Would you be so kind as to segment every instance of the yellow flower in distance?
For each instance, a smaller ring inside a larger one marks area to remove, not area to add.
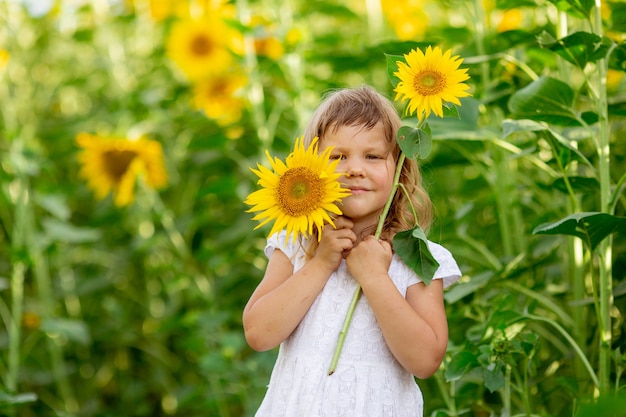
[[[171,16],[184,16],[188,15],[189,10],[189,6],[186,2],[182,2],[178,0],[149,0],[150,13],[153,19],[157,21],[161,21],[166,19]]]
[[[429,16],[425,9],[425,0],[405,0],[401,1],[395,0],[382,0],[381,5],[383,13],[395,32],[399,40],[407,40],[418,39],[424,36],[429,24]]]
[[[137,179],[141,176],[147,186],[154,188],[164,187],[167,183],[167,176],[164,165],[162,148],[159,142],[147,139],[130,140],[122,138],[101,137],[85,133],[79,133],[76,138],[77,143],[82,149],[78,157],[81,167],[79,175],[87,181],[88,185],[96,194],[97,198],[103,199],[112,191],[114,202],[117,206],[124,206],[130,204],[134,199],[134,189]]]
[[[0,48],[0,69],[6,66],[10,58],[10,56],[9,52],[5,50]]]
[[[466,91],[470,87],[462,82],[468,79],[467,69],[458,69],[463,60],[457,56],[451,57],[451,49],[443,53],[439,47],[433,48],[429,46],[424,54],[420,49],[415,49],[404,55],[406,62],[397,61],[398,71],[394,73],[400,80],[395,89],[396,95],[395,100],[409,101],[406,112],[410,114],[416,113],[419,120],[427,119],[431,112],[442,118],[444,102],[460,105],[458,98],[471,95]]]
[[[229,46],[232,42],[233,30],[227,26],[221,18],[216,17],[177,21],[173,26],[167,42],[167,52],[169,57],[185,74],[189,80],[194,81],[204,78],[210,74],[221,73],[232,65],[233,57]]]
[[[221,126],[227,126],[238,121],[241,117],[242,111],[246,107],[247,103],[243,94],[243,90],[248,81],[248,77],[236,70],[226,73],[209,77],[199,82],[194,86],[192,103],[195,108],[203,111],[207,117],[214,120]]]
[[[501,19],[496,29],[497,32],[504,32],[513,30],[517,29],[521,27],[523,22],[523,17],[521,9],[518,8],[514,9],[505,10],[502,14]]]
[[[280,59],[285,53],[284,47],[282,43],[278,38],[273,36],[267,37],[259,37],[254,39],[254,45],[256,53],[259,55],[265,56],[271,59],[276,60]]]
[[[252,16],[249,26],[254,35],[254,46],[256,54],[261,56],[265,56],[271,59],[276,60],[280,59],[285,54],[285,48],[282,42],[275,34],[275,28],[271,21],[260,15]]]
[[[246,212],[260,212],[252,219],[262,221],[255,230],[273,220],[274,224],[269,234],[285,229],[287,233],[287,240],[292,235],[294,242],[300,234],[311,236],[315,226],[318,231],[318,239],[320,239],[324,222],[335,225],[328,212],[339,215],[342,213],[337,204],[343,198],[349,195],[349,190],[342,188],[337,179],[342,175],[335,172],[339,160],[330,161],[331,146],[319,154],[317,138],[305,149],[302,138],[296,140],[293,153],[289,154],[284,162],[277,158],[273,159],[267,152],[273,171],[259,164],[258,169],[251,169],[259,178],[258,183],[262,188],[250,194],[244,202],[253,207]]]

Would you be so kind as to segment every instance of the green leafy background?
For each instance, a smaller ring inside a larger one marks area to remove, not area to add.
[[[435,204],[437,219],[428,237],[452,250],[465,276],[445,294],[451,335],[448,354],[436,376],[420,382],[429,416],[541,415],[546,416],[623,415],[625,382],[626,244],[624,237],[624,173],[626,169],[626,85],[624,81],[626,7],[623,2],[604,2],[601,17],[592,1],[422,1],[422,7],[429,17],[423,37],[400,40],[378,1],[236,1],[238,16],[263,15],[282,39],[295,27],[303,39],[275,61],[261,55],[248,62],[250,104],[237,126],[244,130],[239,139],[230,139],[226,130],[190,106],[191,88],[164,51],[174,17],[157,22],[144,12],[149,1],[78,1],[56,1],[59,12],[37,12],[45,2],[30,2],[30,8],[15,0],[0,1],[0,47],[11,56],[0,72],[0,412],[1,416],[252,416],[263,396],[277,350],[256,353],[246,345],[241,326],[241,310],[262,276],[266,261],[262,252],[268,227],[256,231],[242,200],[257,186],[249,167],[266,162],[264,152],[285,156],[324,92],[334,88],[369,83],[393,99],[386,59],[432,43],[455,51],[469,69],[472,97],[463,100],[457,118],[431,119],[432,150],[422,164],[425,182]],[[157,192],[139,187],[133,204],[119,209],[109,197],[98,201],[78,174],[76,133],[105,132],[122,137],[139,132],[163,144],[170,185]],[[498,24],[512,8],[524,18],[517,26],[499,32]],[[596,70],[605,63],[609,74]]]

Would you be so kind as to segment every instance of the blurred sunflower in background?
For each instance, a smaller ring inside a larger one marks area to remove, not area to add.
[[[328,212],[338,215],[343,214],[336,204],[350,194],[350,190],[342,188],[338,180],[341,174],[334,172],[340,160],[330,161],[331,146],[318,154],[317,138],[305,149],[302,138],[296,140],[293,153],[289,154],[284,162],[277,158],[273,159],[267,152],[272,168],[271,170],[259,164],[257,169],[251,169],[259,178],[258,183],[262,188],[251,193],[244,202],[253,207],[247,212],[260,212],[252,218],[261,222],[255,230],[271,221],[274,223],[269,235],[282,230],[286,230],[288,240],[292,235],[294,242],[299,235],[311,235],[316,226],[319,240],[325,223],[335,225]]]
[[[458,98],[471,95],[466,91],[470,87],[462,81],[469,79],[468,68],[458,69],[463,60],[457,56],[451,57],[451,50],[447,50],[444,54],[439,47],[433,48],[429,46],[424,54],[420,49],[415,49],[404,55],[406,62],[397,61],[398,71],[393,73],[400,80],[394,90],[397,94],[395,100],[408,101],[406,112],[410,114],[416,113],[419,120],[423,120],[429,117],[431,113],[443,118],[443,103],[449,103],[460,105]]]
[[[215,120],[218,125],[223,126],[227,126],[236,122],[240,119],[244,109],[247,105],[247,101],[243,94],[243,90],[249,78],[236,69],[229,72],[209,77],[200,81],[194,85],[192,102],[194,108],[203,111],[208,118]]]
[[[256,15],[251,18],[248,26],[254,35],[254,50],[257,55],[267,57],[273,60],[279,60],[285,53],[285,49],[284,42],[276,36],[276,29],[273,22],[263,16]]]
[[[159,142],[148,139],[131,140],[123,138],[102,137],[85,133],[79,133],[76,138],[76,142],[82,149],[78,156],[81,167],[78,175],[86,180],[88,185],[95,193],[97,198],[102,199],[112,192],[115,205],[120,206],[128,205],[134,201],[134,190],[137,179],[141,178],[148,187],[156,189],[167,185],[167,175],[165,168],[162,148]]]
[[[9,52],[1,48],[0,49],[0,69],[1,69],[7,65],[10,57]]]
[[[233,45],[237,44],[238,33],[231,28],[218,16],[199,19],[189,19],[177,21],[173,26],[166,45],[168,56],[187,77],[192,82],[206,77],[211,74],[222,73],[233,65],[234,58],[232,52]]]
[[[158,21],[164,20],[171,16],[188,16],[189,12],[189,6],[186,2],[178,0],[149,0],[150,13],[153,18]]]
[[[518,8],[509,9],[502,11],[499,22],[496,28],[496,32],[504,32],[518,29],[522,27],[523,21],[523,15],[522,10]]]
[[[383,13],[386,19],[392,27],[399,40],[412,40],[421,38],[424,36],[429,25],[429,16],[425,9],[426,0],[381,0],[381,5]]]

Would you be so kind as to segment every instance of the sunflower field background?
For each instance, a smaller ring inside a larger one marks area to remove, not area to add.
[[[393,99],[385,58],[434,44],[454,51],[469,69],[472,96],[463,99],[458,118],[430,119],[434,149],[422,167],[438,218],[428,237],[450,248],[465,275],[446,295],[450,332],[449,352],[437,375],[420,382],[428,416],[622,416],[626,407],[626,174],[626,2],[589,0],[353,0],[341,1],[267,0],[0,0],[0,416],[252,416],[263,395],[276,352],[256,353],[246,346],[241,326],[241,310],[261,277],[266,261],[262,253],[267,229],[256,230],[243,200],[257,185],[249,168],[266,162],[265,151],[286,155],[324,92],[339,87],[369,84]]]

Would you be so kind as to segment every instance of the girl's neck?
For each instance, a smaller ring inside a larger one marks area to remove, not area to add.
[[[375,222],[374,224],[360,223],[355,222],[352,231],[356,234],[357,238],[357,243],[364,239],[366,236],[375,234],[376,229],[377,225]]]

